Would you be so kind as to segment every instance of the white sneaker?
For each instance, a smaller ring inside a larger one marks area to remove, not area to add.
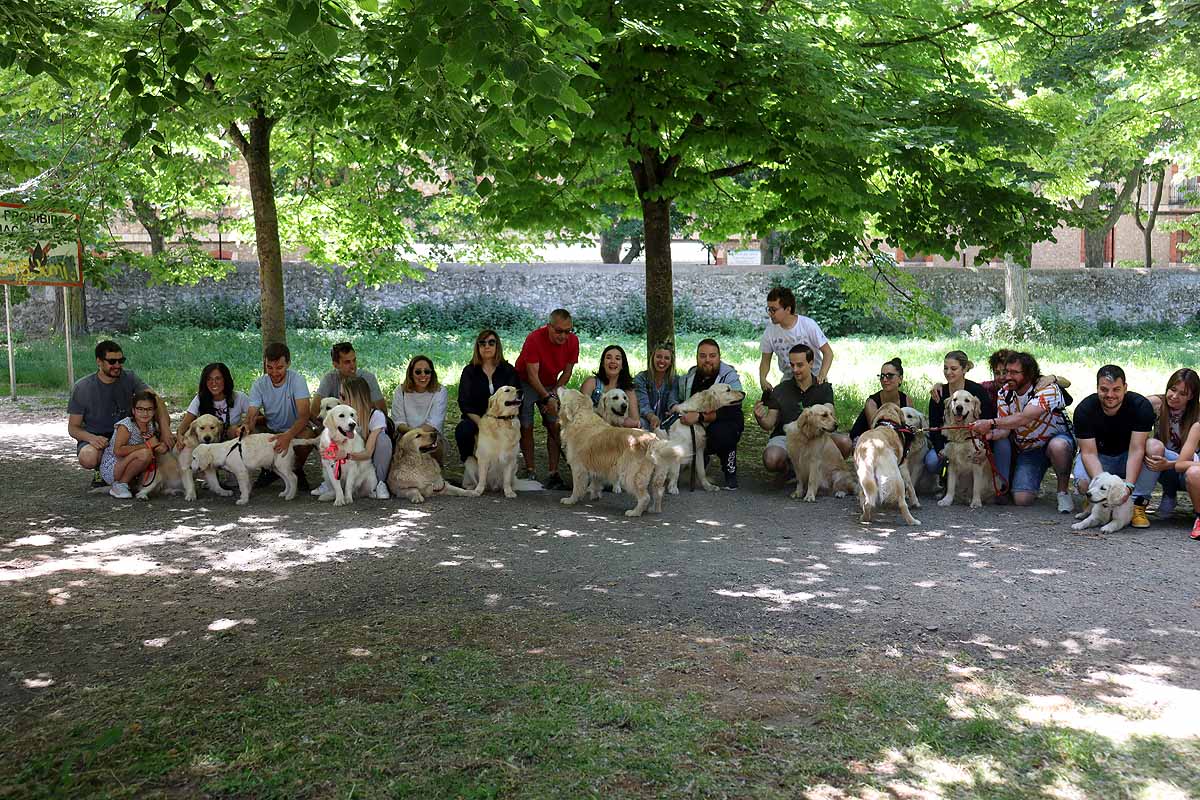
[[[119,482],[114,482],[111,487],[109,492],[110,496],[119,499],[131,499],[133,495],[127,483]]]
[[[386,483],[379,480],[373,493],[373,499],[386,500],[391,498]]]
[[[1057,492],[1057,505],[1059,513],[1073,513],[1075,509],[1073,498],[1069,492]]]
[[[314,489],[309,493],[313,496],[320,496],[327,493],[333,493],[333,488],[327,481],[323,481],[320,486]]]

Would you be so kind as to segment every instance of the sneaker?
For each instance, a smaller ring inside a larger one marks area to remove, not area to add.
[[[1139,505],[1134,505],[1133,509],[1131,525],[1134,528],[1142,529],[1150,527],[1150,523],[1146,513],[1145,506]]]
[[[565,483],[557,471],[548,475],[543,487],[547,490],[562,490],[567,488]]]
[[[107,485],[97,468],[93,472],[90,489],[96,489],[106,487]]]
[[[386,483],[383,481],[379,481],[376,486],[372,496],[374,499],[383,500],[391,499]],[[324,486],[327,484],[321,484]]]
[[[736,490],[739,488],[737,474],[733,472],[724,474],[725,489],[730,490]]]
[[[1190,536],[1191,540],[1200,540],[1200,516],[1195,518],[1193,527]]]
[[[738,488],[736,451],[730,451],[727,455],[722,467],[722,472],[724,476],[725,488],[731,490],[735,490]]]
[[[133,496],[127,483],[119,482],[114,482],[109,491],[110,496],[119,499],[131,499]]]
[[[1057,506],[1059,513],[1074,513],[1074,502],[1072,497],[1069,492],[1057,492]]]
[[[334,491],[331,485],[327,481],[323,481],[318,488],[311,490],[310,494],[313,496],[319,496],[323,494],[332,492]]]
[[[1173,495],[1168,495],[1164,494],[1156,510],[1156,515],[1161,518],[1170,518],[1174,513],[1177,506],[1177,497]]]
[[[311,486],[304,471],[295,472],[297,480],[297,491],[310,492]]]
[[[273,471],[268,469],[264,469],[260,473],[253,486],[254,489],[261,489],[269,486],[277,480],[279,480],[279,476]]]

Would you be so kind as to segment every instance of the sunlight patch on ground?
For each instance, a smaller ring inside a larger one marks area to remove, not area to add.
[[[835,549],[848,555],[872,555],[877,553],[882,549],[882,545],[861,541],[852,541],[848,542],[838,542],[834,544]]]
[[[54,543],[54,537],[44,534],[37,534],[24,537],[14,540],[7,545],[9,547],[32,546],[47,546]]]
[[[235,619],[225,618],[221,618],[214,621],[207,626],[207,630],[212,631],[221,631],[230,629],[239,625],[255,625],[258,620],[251,618]]]
[[[715,589],[713,593],[723,597],[736,598],[746,598],[764,600],[774,604],[777,610],[788,610],[796,603],[806,603],[816,597],[816,593],[802,592],[787,592],[781,589],[764,586],[759,586],[751,590]]]

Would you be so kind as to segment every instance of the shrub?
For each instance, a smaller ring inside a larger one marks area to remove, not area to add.
[[[969,341],[980,342],[1043,342],[1047,340],[1047,333],[1036,317],[1029,315],[1019,321],[1007,313],[1003,313],[986,318],[972,326],[966,337]]]

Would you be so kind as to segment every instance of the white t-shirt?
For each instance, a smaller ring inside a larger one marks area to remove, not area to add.
[[[820,348],[829,342],[818,324],[810,318],[798,314],[796,322],[791,328],[785,329],[773,322],[767,327],[760,341],[760,352],[765,354],[774,353],[784,381],[791,377],[791,367],[789,359],[789,350],[797,344],[805,344],[813,350],[814,356],[812,371],[814,375],[818,375],[824,358]]]
[[[233,407],[229,407],[228,399],[213,402],[216,415],[227,427],[239,425],[242,421],[249,408],[249,398],[241,392],[235,392]],[[196,395],[185,411],[195,417],[200,415],[199,395]]]
[[[386,428],[386,416],[382,411],[375,409],[372,413],[368,425],[368,435],[377,429]]]
[[[445,386],[441,386],[434,392],[405,392],[402,383],[394,392],[391,417],[396,424],[414,428],[427,424],[442,434],[448,399],[448,392]]]

